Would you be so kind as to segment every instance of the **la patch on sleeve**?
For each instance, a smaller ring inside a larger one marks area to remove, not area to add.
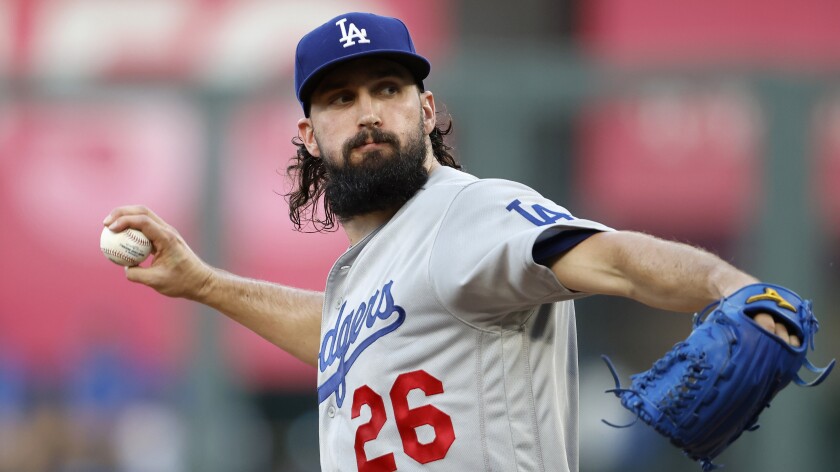
[[[519,199],[515,199],[506,206],[507,211],[514,211],[531,223],[537,226],[543,226],[552,224],[560,220],[573,220],[576,218],[565,212],[563,208],[559,207],[555,209],[548,208],[538,203],[532,204],[527,208]]]

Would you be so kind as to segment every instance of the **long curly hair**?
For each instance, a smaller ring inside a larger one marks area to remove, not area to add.
[[[337,230],[337,218],[330,208],[329,202],[323,198],[327,176],[327,172],[322,160],[311,155],[308,151],[300,138],[296,136],[292,139],[292,143],[297,147],[296,153],[286,171],[293,184],[293,189],[285,195],[289,205],[289,217],[297,231],[306,232],[325,232]],[[452,154],[453,147],[448,144],[444,138],[451,134],[453,129],[451,116],[447,114],[445,126],[438,124],[429,135],[434,155],[439,164],[461,170],[462,166]]]

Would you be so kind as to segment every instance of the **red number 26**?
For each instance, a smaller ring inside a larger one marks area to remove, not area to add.
[[[404,453],[418,462],[424,464],[444,458],[455,439],[453,424],[450,416],[431,405],[409,408],[407,396],[412,390],[420,389],[428,396],[444,393],[442,382],[423,370],[419,370],[402,374],[397,377],[390,391],[390,397],[394,412],[394,419],[402,441]],[[354,392],[351,416],[354,420],[359,416],[363,405],[367,405],[371,412],[371,419],[358,427],[355,437],[355,451],[359,472],[392,472],[397,470],[393,452],[371,459],[367,458],[364,449],[365,443],[376,439],[387,420],[387,413],[381,396],[366,385],[359,388]],[[425,445],[418,440],[417,427],[429,425],[434,429],[435,439]]]

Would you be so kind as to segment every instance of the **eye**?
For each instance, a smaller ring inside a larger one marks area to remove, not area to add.
[[[400,89],[397,85],[393,84],[385,84],[380,87],[380,93],[387,96],[390,96],[398,94]]]
[[[346,104],[351,102],[353,98],[350,93],[342,92],[344,93],[338,93],[329,98],[329,103],[335,105],[341,105]]]

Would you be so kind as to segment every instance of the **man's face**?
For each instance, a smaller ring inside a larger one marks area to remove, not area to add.
[[[405,68],[394,62],[382,59],[366,58],[346,63],[330,71],[312,94],[310,118],[299,121],[299,133],[311,154],[322,159],[327,171],[325,195],[332,211],[342,219],[374,211],[398,208],[420,189],[428,177],[429,159],[435,160],[429,149],[428,135],[434,127],[434,103],[430,93],[418,91],[415,80]]]

